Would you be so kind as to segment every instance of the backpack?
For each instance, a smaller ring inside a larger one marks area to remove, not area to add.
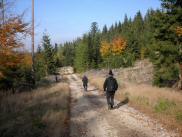
[[[82,79],[82,80],[84,83],[88,83],[88,79],[85,75]]]
[[[107,91],[116,91],[118,87],[117,88],[117,83],[115,79],[113,77],[109,77],[107,80]]]

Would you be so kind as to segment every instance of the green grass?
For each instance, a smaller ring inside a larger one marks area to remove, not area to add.
[[[170,109],[176,106],[176,104],[172,101],[166,100],[168,99],[159,99],[155,106],[154,107],[155,112],[162,113],[160,112],[165,112]]]
[[[176,114],[176,120],[182,124],[182,110],[178,112]]]
[[[141,105],[148,106],[149,104],[149,99],[146,97],[142,96],[138,96],[136,97],[135,98],[136,102]]]

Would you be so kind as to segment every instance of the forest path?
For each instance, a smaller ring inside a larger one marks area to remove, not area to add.
[[[82,81],[78,76],[74,74],[69,74],[71,75],[67,75],[70,85],[71,93],[71,107],[70,130],[70,136],[73,137],[176,137],[176,135],[172,133],[167,132],[167,130],[162,127],[159,123],[153,120],[136,110],[130,107],[126,103],[122,104],[115,100],[115,104],[120,104],[114,110],[108,110],[107,107],[106,100],[104,96],[99,95],[98,89],[91,85],[88,86],[88,90],[89,91],[85,92],[82,87]]]

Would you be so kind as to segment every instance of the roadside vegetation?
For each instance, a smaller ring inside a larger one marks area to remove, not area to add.
[[[57,78],[59,77],[58,69],[61,65],[57,52],[58,52],[58,44],[52,45],[51,40],[48,34],[44,33],[42,40],[42,44],[39,45],[34,57],[34,64],[33,64],[32,57],[30,51],[25,50],[25,45],[23,41],[28,38],[31,33],[31,24],[24,21],[24,13],[18,15],[11,13],[11,9],[13,5],[13,3],[5,1],[0,1],[0,13],[5,13],[6,18],[0,20],[0,136],[3,137],[60,137],[60,135],[65,137],[69,135],[69,102],[70,104],[69,86],[62,76],[61,81]],[[34,66],[35,72],[32,71],[32,65]],[[6,8],[2,8],[3,5]]]
[[[30,92],[18,93],[8,96],[3,96],[0,101],[0,136],[3,137],[12,137],[10,136],[17,137],[60,137],[60,135],[64,137],[69,135],[69,98],[69,85],[65,82],[61,82],[59,83],[53,84],[45,88],[46,87],[39,88]]]

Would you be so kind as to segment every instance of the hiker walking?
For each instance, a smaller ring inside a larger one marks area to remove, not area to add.
[[[82,79],[84,90],[87,91],[87,89],[88,79],[86,75],[84,75]]]
[[[108,107],[108,109],[112,109],[114,105],[114,98],[115,92],[118,88],[118,84],[117,81],[113,76],[112,70],[110,70],[109,73],[109,75],[106,79],[103,86],[105,93],[106,91],[106,96]]]

